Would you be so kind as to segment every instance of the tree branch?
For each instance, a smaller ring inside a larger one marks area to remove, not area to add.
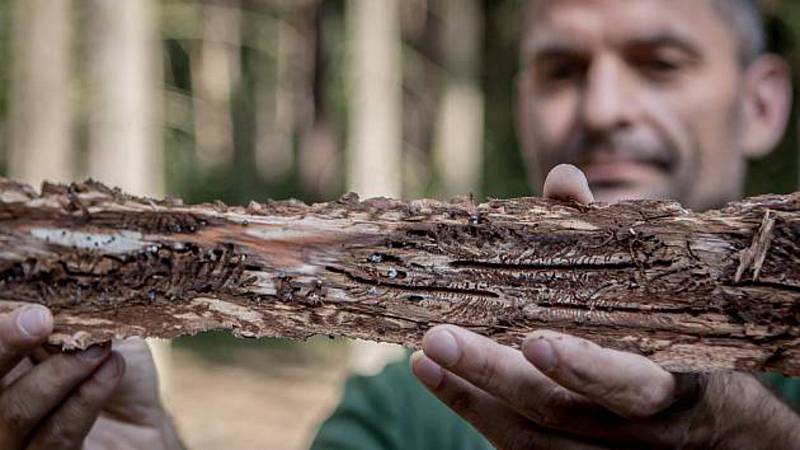
[[[67,186],[44,184],[42,194],[14,181],[0,180],[0,312],[7,312],[25,303],[41,303],[53,309],[57,329],[50,342],[69,348],[82,348],[95,342],[135,335],[168,338],[221,327],[243,337],[276,336],[301,339],[318,333],[418,346],[426,329],[440,323],[457,324],[515,347],[527,332],[541,327],[566,331],[617,349],[643,354],[673,371],[698,371],[729,369],[800,374],[800,265],[800,217],[798,211],[799,194],[763,196],[731,204],[721,210],[695,215],[673,202],[641,201],[586,206],[531,198],[492,200],[477,206],[465,198],[448,203],[431,200],[401,201],[381,198],[360,201],[352,194],[333,202],[311,205],[292,200],[230,208],[220,203],[185,206],[178,200],[155,200],[129,196],[92,181]]]

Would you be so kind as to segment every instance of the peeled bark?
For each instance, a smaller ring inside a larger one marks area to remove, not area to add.
[[[171,337],[220,327],[243,337],[276,336],[294,338],[325,334],[399,343],[416,348],[425,330],[440,322],[460,325],[509,345],[517,345],[525,334],[537,328],[560,329],[617,349],[644,354],[671,371],[700,371],[730,369],[800,374],[800,248],[800,194],[756,197],[702,215],[687,211],[674,202],[638,201],[587,206],[532,198],[489,201],[477,206],[467,199],[446,203],[430,200],[401,201],[381,198],[361,201],[351,194],[334,202],[311,205],[292,200],[230,208],[220,203],[186,206],[177,200],[154,200],[129,196],[91,181],[69,186],[44,184],[41,196],[25,185],[0,180],[0,313],[27,303],[45,304],[56,314],[56,331],[50,341],[66,348],[83,348],[91,343],[128,336]]]

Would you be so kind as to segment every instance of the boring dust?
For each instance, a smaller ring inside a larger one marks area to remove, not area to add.
[[[347,376],[346,347],[340,344],[312,342],[308,344],[291,344],[286,348],[262,348],[232,344],[207,350],[189,347],[179,344],[173,345],[165,400],[175,420],[185,444],[191,449],[235,449],[284,450],[307,449],[319,423],[331,412],[338,402],[342,385]]]

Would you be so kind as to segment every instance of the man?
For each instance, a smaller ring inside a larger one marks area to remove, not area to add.
[[[529,0],[521,48],[521,71],[518,88],[518,131],[533,175],[548,173],[543,189],[544,196],[611,202],[627,198],[675,198],[696,211],[718,207],[741,196],[746,158],[761,156],[777,143],[786,125],[790,96],[788,68],[777,56],[763,54],[763,31],[756,7],[747,0]],[[521,342],[521,352],[455,326],[438,326],[426,333],[421,351],[411,356],[412,373],[442,402],[467,421],[498,449],[558,448],[800,448],[800,418],[753,377],[737,373],[674,375],[641,356],[603,348],[585,340],[548,330],[536,330]],[[321,429],[312,449],[486,449],[487,443],[434,404],[419,387],[405,381],[407,370],[393,365],[377,377],[350,380],[342,404]]]
[[[789,104],[788,71],[781,59],[760,53],[763,43],[757,14],[746,0],[529,0],[523,41],[518,113],[519,133],[532,167],[540,171],[533,184],[553,167],[544,184],[543,195],[587,202],[631,197],[676,198],[694,209],[712,208],[740,195],[745,158],[767,153],[783,133]],[[412,356],[412,371],[432,393],[475,427],[459,420],[412,380],[407,367],[391,366],[378,378],[351,380],[341,407],[322,428],[314,449],[485,449],[488,444],[474,428],[500,449],[641,447],[800,448],[800,419],[752,377],[734,373],[711,374],[706,377],[674,376],[641,356],[609,350],[569,336],[541,329],[529,335],[519,352],[453,326],[434,327],[424,338],[423,351]],[[84,439],[88,448],[180,448],[180,444],[158,400],[155,375],[149,355],[140,343],[121,348],[96,347],[80,354],[48,353],[41,345],[52,331],[52,317],[46,309],[32,305],[0,320],[0,449],[81,448]]]

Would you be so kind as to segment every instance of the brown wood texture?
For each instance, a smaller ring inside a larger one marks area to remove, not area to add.
[[[82,348],[93,342],[129,336],[172,337],[210,329],[227,329],[242,337],[276,336],[301,339],[317,334],[393,342],[417,348],[425,330],[441,322],[459,325],[515,347],[527,332],[544,327],[576,334],[611,347],[644,355],[674,371],[742,370],[800,374],[800,247],[800,194],[763,196],[731,204],[722,209],[696,215],[673,202],[637,201],[589,206],[530,198],[491,200],[478,206],[465,199],[448,203],[431,200],[402,201],[382,198],[360,201],[352,194],[333,202],[311,205],[292,200],[229,208],[221,203],[186,206],[179,201],[136,198],[91,181],[68,186],[44,184],[41,195],[24,184],[0,179],[0,313],[27,303],[45,304],[56,314],[56,331],[50,342],[69,348]]]

